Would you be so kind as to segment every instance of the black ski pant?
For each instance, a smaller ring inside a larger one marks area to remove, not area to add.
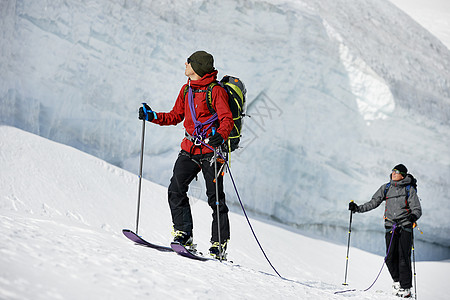
[[[412,275],[411,260],[412,238],[412,228],[405,228],[399,227],[393,232],[387,232],[385,236],[387,253],[386,258],[386,264],[393,280],[400,283],[401,288],[407,289],[412,287]]]
[[[178,156],[173,169],[173,175],[168,190],[168,199],[171,212],[174,229],[192,233],[193,227],[193,222],[189,200],[187,194],[190,184],[200,171],[202,171],[206,186],[206,194],[208,198],[208,203],[212,210],[211,242],[218,242],[219,240],[216,201],[215,171],[213,160],[213,153],[197,155],[191,155],[183,149]],[[220,235],[222,243],[230,238],[230,234],[228,214],[229,210],[225,201],[225,195],[223,189],[223,176],[219,176],[217,181],[219,194],[219,209]],[[218,170],[222,166],[218,161]]]

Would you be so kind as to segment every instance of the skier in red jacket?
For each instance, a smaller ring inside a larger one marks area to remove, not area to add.
[[[169,113],[154,113],[149,106],[139,108],[139,119],[143,119],[162,126],[169,125],[176,125],[184,120],[185,136],[181,143],[181,150],[175,163],[172,176],[168,190],[168,200],[171,211],[174,230],[174,241],[187,246],[193,246],[193,224],[190,205],[187,193],[189,185],[201,170],[205,179],[208,202],[213,211],[210,254],[218,258],[220,254],[219,249],[225,251],[230,235],[228,211],[223,190],[223,177],[219,176],[217,181],[219,193],[219,219],[217,217],[214,162],[213,164],[214,151],[209,148],[219,147],[227,138],[233,127],[233,119],[228,102],[228,95],[222,87],[213,87],[212,92],[212,106],[217,115],[213,122],[208,124],[213,115],[208,108],[206,101],[206,92],[209,85],[217,80],[217,72],[214,68],[214,60],[212,55],[204,51],[197,51],[190,56],[185,64],[185,74],[188,78],[188,82],[182,86],[174,106]],[[191,106],[189,99],[189,86],[192,91]],[[220,234],[221,240],[219,242],[218,219],[220,223]]]

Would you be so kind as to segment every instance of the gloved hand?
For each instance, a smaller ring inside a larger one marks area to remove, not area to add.
[[[215,134],[210,137],[208,143],[209,145],[213,147],[217,147],[221,145],[224,141],[223,137],[217,132],[215,132]]]
[[[155,118],[154,112],[151,109],[145,102],[143,105],[144,106],[139,108],[139,119],[142,120],[146,120],[150,122]],[[145,112],[144,110],[145,107]]]
[[[416,215],[412,214],[411,214],[407,217],[408,219],[411,223],[415,223],[417,220],[418,219]]]
[[[358,206],[355,202],[351,201],[349,204],[349,210],[353,212],[353,213],[358,212],[359,212],[359,208]]]

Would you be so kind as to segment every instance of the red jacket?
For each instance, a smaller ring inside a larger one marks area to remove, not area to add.
[[[193,136],[194,126],[189,106],[188,95],[185,91],[187,84],[183,84],[173,108],[169,113],[157,113],[157,118],[151,122],[161,125],[176,125],[184,120],[184,126],[186,131]],[[212,105],[218,116],[219,127],[215,129],[226,141],[234,125],[232,114],[228,102],[228,96],[226,92],[223,88],[213,88],[212,93]],[[194,102],[197,120],[203,123],[211,117],[211,113],[208,109],[206,102],[206,92],[194,93]],[[193,90],[199,89],[206,90],[209,84],[216,81],[218,71],[213,72],[205,75],[199,80],[189,82]],[[194,143],[184,137],[181,144],[182,149],[195,155],[197,154],[213,152],[203,145],[192,147]],[[209,129],[207,135],[211,135],[211,129]]]

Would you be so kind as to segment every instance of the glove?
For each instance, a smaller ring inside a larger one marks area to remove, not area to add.
[[[155,114],[151,109],[146,103],[143,103],[143,107],[140,107],[139,110],[139,119],[142,120],[146,120],[150,122],[155,118]],[[144,110],[145,107],[145,112]]]
[[[353,213],[358,212],[359,212],[359,208],[358,206],[355,202],[351,201],[349,204],[349,210],[353,212]]]
[[[418,219],[416,215],[412,214],[411,214],[407,217],[408,219],[411,223],[415,223],[417,220]]]
[[[224,141],[223,137],[217,132],[209,138],[208,144],[213,147],[217,147],[221,145]]]

